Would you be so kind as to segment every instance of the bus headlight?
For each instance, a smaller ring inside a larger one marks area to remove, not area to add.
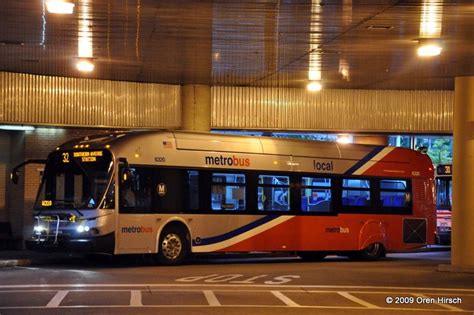
[[[40,234],[44,231],[46,231],[46,228],[40,225],[35,225],[33,229],[36,234]]]
[[[79,233],[87,232],[91,229],[87,226],[83,225],[79,225],[76,229]]]

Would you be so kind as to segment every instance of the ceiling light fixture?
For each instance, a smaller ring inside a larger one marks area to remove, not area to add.
[[[418,56],[423,57],[430,57],[440,55],[441,51],[442,51],[442,47],[441,43],[439,39],[419,39],[417,52]]]
[[[34,126],[20,125],[0,125],[0,130],[17,131],[31,131],[35,130],[35,128]]]
[[[336,142],[337,141],[339,143],[343,144],[347,144],[352,143],[352,137],[349,135],[345,134],[342,134],[338,135]]]
[[[65,0],[46,0],[45,4],[48,12],[54,14],[72,14],[74,11],[75,4],[73,2]]]
[[[94,71],[95,66],[91,59],[85,58],[81,58],[77,60],[76,67],[79,71],[84,72],[90,72]]]
[[[311,92],[317,92],[322,90],[322,84],[318,81],[310,81],[307,85],[307,90]]]

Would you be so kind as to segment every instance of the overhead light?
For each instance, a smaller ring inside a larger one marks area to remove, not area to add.
[[[417,51],[418,56],[423,57],[430,57],[440,55],[442,48],[442,47],[437,45],[431,44],[432,45],[428,45],[420,46]]]
[[[46,6],[47,10],[49,13],[58,14],[72,14],[74,11],[75,4],[70,1],[64,0],[46,0]]]
[[[0,125],[0,130],[18,131],[30,131],[35,130],[35,127],[31,126],[17,125]]]
[[[79,59],[76,64],[76,67],[79,71],[84,72],[91,72],[93,71],[95,67],[93,62],[89,59]]]
[[[339,143],[344,144],[352,143],[352,140],[350,135],[342,134],[343,135],[338,135],[338,137],[336,141]]]
[[[420,39],[419,42],[418,40],[419,44],[417,51],[418,56],[423,57],[430,57],[439,55],[441,53],[442,49],[441,41],[438,39]]]
[[[311,92],[315,92],[320,91],[322,90],[322,86],[320,82],[316,81],[312,81],[307,84],[307,90]]]

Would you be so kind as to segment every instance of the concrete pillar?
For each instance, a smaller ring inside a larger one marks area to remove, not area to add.
[[[452,220],[452,240],[451,265],[442,265],[439,269],[443,271],[466,272],[474,273],[474,252],[473,248],[474,240],[474,179],[474,77],[458,77],[455,81],[455,96],[453,128],[453,197]]]
[[[388,136],[382,135],[353,135],[353,143],[361,144],[376,145],[382,145],[384,146],[388,145]]]
[[[182,101],[182,129],[185,130],[200,131],[209,132],[211,128],[211,87],[203,85],[186,85],[182,87],[182,93],[181,97]]]

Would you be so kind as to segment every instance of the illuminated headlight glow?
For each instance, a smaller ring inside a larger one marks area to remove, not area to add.
[[[42,226],[38,225],[35,225],[34,228],[33,228],[35,232],[39,234],[40,233],[41,233],[46,230],[46,228]]]
[[[79,233],[87,232],[91,229],[87,226],[83,225],[79,225],[76,229]]]

